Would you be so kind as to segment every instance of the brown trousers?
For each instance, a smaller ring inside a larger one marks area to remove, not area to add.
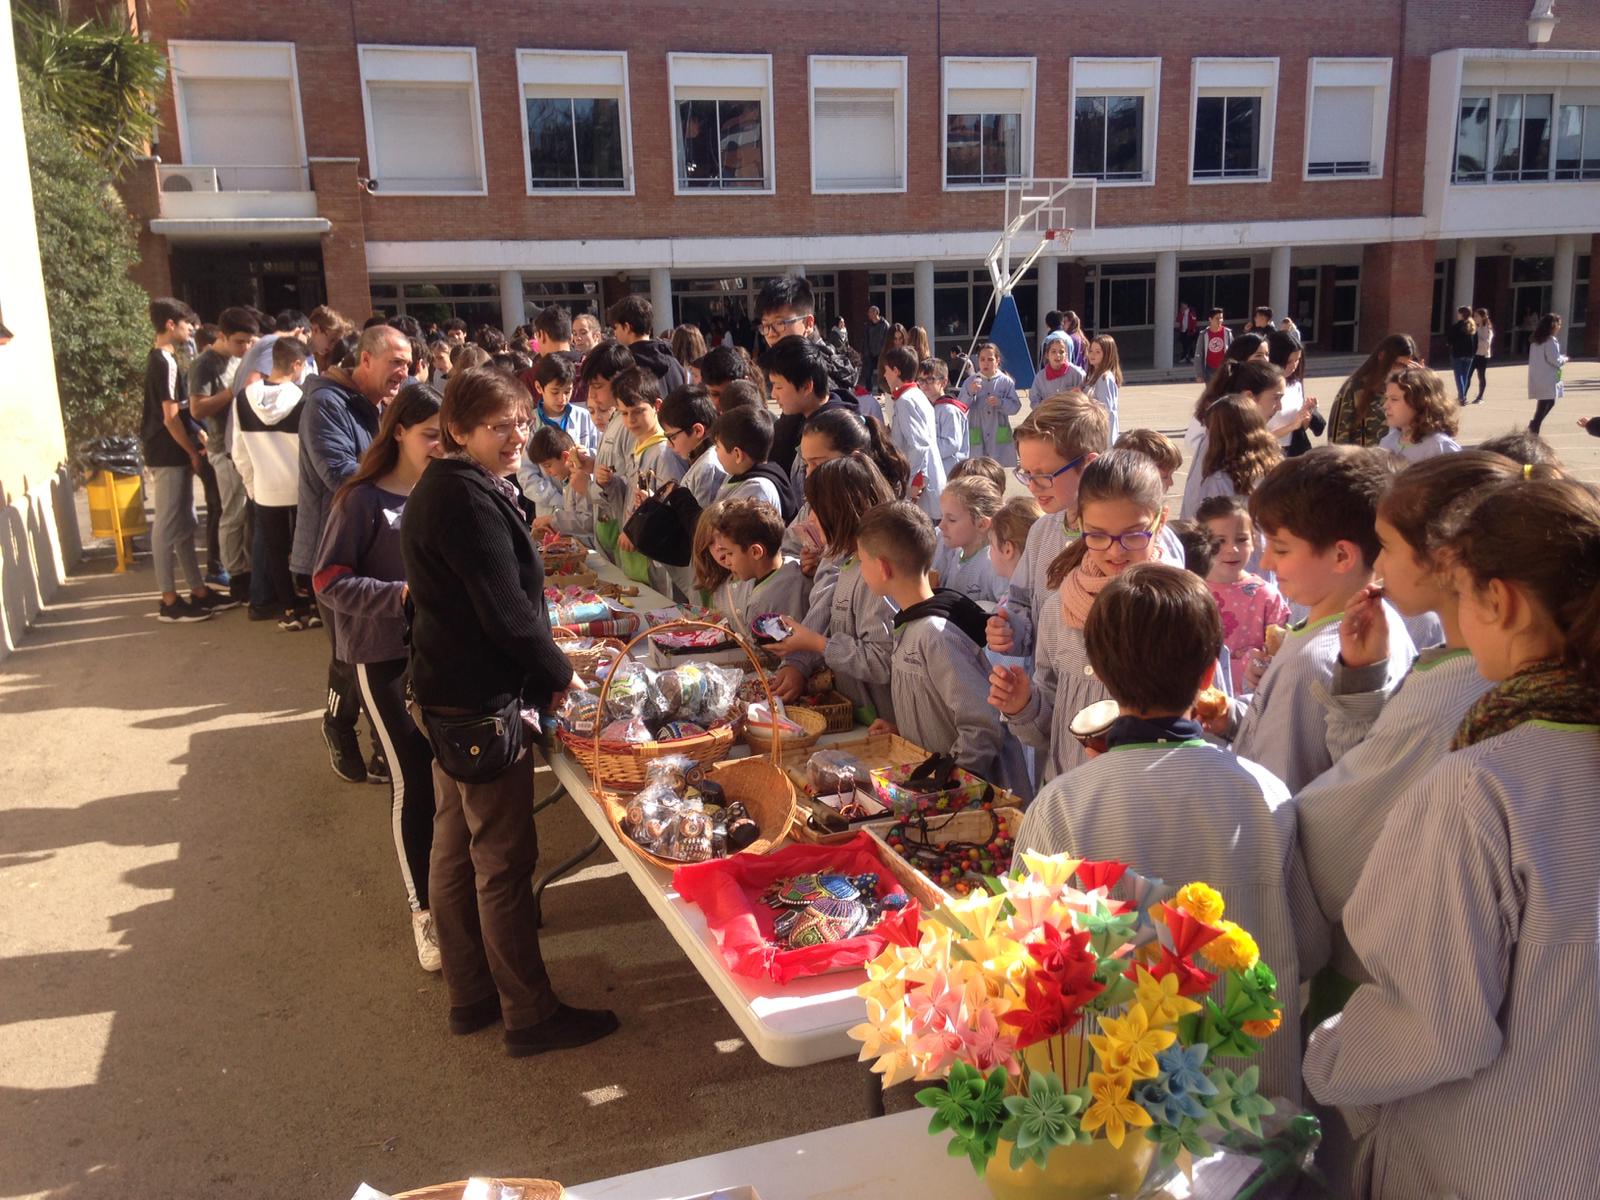
[[[454,780],[433,764],[436,806],[429,874],[429,902],[451,1006],[474,1004],[497,992],[506,1029],[523,1029],[552,1016],[558,1005],[541,954],[531,878],[537,857],[537,837],[531,809],[534,792],[534,758],[530,747],[498,777],[486,784],[465,784]]]

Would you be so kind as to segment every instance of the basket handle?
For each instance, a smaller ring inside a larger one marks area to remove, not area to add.
[[[771,755],[774,766],[780,768],[780,749],[781,731],[776,722],[775,706],[776,699],[753,649],[741,635],[726,626],[698,620],[678,619],[641,631],[627,643],[617,661],[621,662],[645,639],[652,634],[673,628],[714,630],[731,636],[750,661],[752,668],[765,691],[770,712],[774,717]],[[600,690],[595,722],[593,763],[590,773],[596,790],[601,789],[601,736],[606,703],[615,671],[607,671]]]

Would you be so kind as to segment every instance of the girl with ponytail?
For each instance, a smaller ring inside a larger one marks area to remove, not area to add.
[[[1443,543],[1457,594],[1459,635],[1491,687],[1470,709],[1452,738],[1452,751],[1397,800],[1343,914],[1346,935],[1373,982],[1357,988],[1339,1020],[1322,1025],[1311,1037],[1303,1069],[1310,1092],[1325,1105],[1376,1107],[1360,1117],[1372,1192],[1379,1195],[1587,1195],[1600,1168],[1600,1141],[1573,1135],[1559,1116],[1600,1099],[1592,1064],[1600,1060],[1600,1022],[1594,1019],[1600,943],[1595,900],[1600,891],[1600,491],[1531,466],[1502,483],[1474,491],[1451,507]]]

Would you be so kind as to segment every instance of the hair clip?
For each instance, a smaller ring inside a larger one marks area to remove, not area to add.
[[[1523,466],[1523,476],[1524,480],[1530,480],[1533,468],[1533,463],[1525,463]]]

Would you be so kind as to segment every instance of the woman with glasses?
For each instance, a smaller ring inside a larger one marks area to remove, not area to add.
[[[571,665],[554,643],[544,602],[542,564],[514,478],[530,427],[531,397],[516,378],[492,368],[475,368],[451,374],[440,416],[443,457],[426,471],[409,495],[401,537],[412,614],[410,666],[414,699],[413,712],[433,744],[436,805],[430,872],[430,904],[450,1002],[449,1029],[467,1035],[503,1019],[507,1054],[518,1057],[586,1044],[618,1028],[611,1011],[574,1009],[558,1001],[538,947],[538,916],[531,885],[538,844],[530,809],[534,791],[532,746],[520,713],[525,705],[552,710],[572,683]]]

